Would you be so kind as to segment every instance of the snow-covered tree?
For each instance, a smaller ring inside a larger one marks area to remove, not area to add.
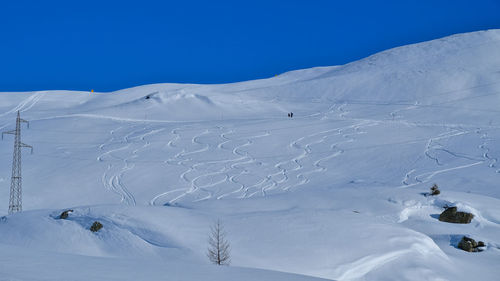
[[[218,219],[210,229],[210,233],[208,241],[209,245],[207,253],[207,256],[212,263],[219,265],[229,265],[230,261],[230,247],[229,243],[226,239],[226,234],[223,228],[223,224]]]

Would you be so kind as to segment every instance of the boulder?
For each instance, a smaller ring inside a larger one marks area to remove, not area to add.
[[[475,249],[472,245],[470,241],[466,241],[463,239],[459,242],[458,247],[458,248],[468,252],[474,252],[474,248]]]
[[[458,248],[468,252],[479,252],[483,250],[478,247],[483,247],[485,246],[484,242],[481,241],[477,242],[474,239],[464,236],[463,237],[457,246]]]
[[[69,209],[70,210],[66,210],[61,213],[59,217],[61,219],[67,219],[69,215],[69,213],[73,212],[73,210]]]
[[[103,226],[100,222],[96,221],[94,221],[94,222],[90,228],[90,231],[95,232],[99,231]]]
[[[441,214],[440,213],[439,220],[444,222],[455,223],[466,224],[470,223],[474,216],[473,214],[465,212],[457,212],[457,207],[448,207],[450,208],[446,208]]]
[[[473,239],[465,236],[461,239],[467,242],[471,242],[470,243],[474,249],[475,248],[478,247],[478,243]]]

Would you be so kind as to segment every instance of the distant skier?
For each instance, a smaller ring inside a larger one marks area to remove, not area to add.
[[[289,112],[288,115],[289,119],[291,116],[291,114]]]
[[[290,112],[290,118],[293,118],[293,112]]]

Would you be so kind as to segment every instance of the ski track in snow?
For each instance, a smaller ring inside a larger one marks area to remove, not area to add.
[[[355,136],[366,133],[359,130],[361,127],[376,125],[376,122],[370,122],[362,121],[355,124],[315,133],[305,136],[293,141],[289,145],[290,147],[301,150],[300,154],[294,158],[288,161],[296,165],[296,167],[290,171],[288,171],[281,167],[288,162],[279,162],[276,166],[285,176],[287,182],[290,177],[289,173],[292,171],[300,171],[296,176],[299,182],[283,187],[283,190],[288,190],[307,183],[311,180],[307,176],[314,173],[322,172],[326,172],[327,168],[320,165],[321,162],[339,156],[344,153],[344,150],[338,148],[339,145],[355,141]],[[330,148],[331,154],[314,161],[312,165],[313,170],[303,171],[305,166],[300,163],[310,156],[312,151],[311,146],[316,144],[320,144],[324,142],[329,138],[335,137],[336,136],[342,136],[343,141],[331,143]],[[312,139],[302,146],[300,143],[308,139]],[[355,132],[349,133],[343,132],[352,130]]]
[[[418,102],[415,102],[415,104],[410,106],[398,109],[391,112],[388,114],[391,116],[391,120],[401,119],[403,116],[400,114],[399,113],[403,111],[406,111],[418,108]]]
[[[150,199],[149,204],[153,205],[178,202],[182,200],[197,201],[212,199],[221,199],[226,197],[247,198],[259,195],[264,196],[271,192],[285,192],[309,183],[313,174],[326,172],[328,169],[324,162],[344,154],[343,144],[354,142],[358,136],[366,133],[362,128],[377,125],[388,120],[383,120],[348,118],[347,103],[332,105],[325,113],[309,118],[345,120],[355,122],[353,124],[316,132],[297,138],[288,144],[288,148],[299,153],[294,156],[273,163],[268,160],[257,160],[250,152],[256,139],[273,135],[273,129],[264,129],[244,137],[234,137],[241,133],[238,129],[212,125],[207,128],[187,125],[176,127],[170,131],[170,138],[162,148],[176,154],[164,161],[165,164],[179,166],[185,169],[179,175],[180,183],[169,185],[167,190],[155,195]],[[490,168],[496,168],[497,159],[489,155],[487,134],[477,131],[484,143],[479,148],[484,151],[482,158],[451,151],[442,145],[441,141],[471,133],[472,131],[463,129],[459,126],[442,124],[440,125],[448,131],[429,138],[423,153],[426,159],[431,160],[438,169],[421,171],[416,167],[411,168],[404,176],[400,187],[408,187],[428,182],[436,175],[455,170],[468,168],[488,161]],[[118,193],[126,204],[135,205],[135,199],[125,187],[123,180],[123,174],[134,168],[133,160],[150,144],[145,137],[161,132],[166,129],[152,123],[148,127],[136,129],[125,136],[121,146],[104,152],[98,157],[98,161],[104,161],[103,158],[109,157],[117,159],[116,153],[126,154],[129,149],[131,157],[119,158],[124,164],[119,170],[111,162],[103,176],[103,183],[105,187]],[[436,153],[445,153],[454,157],[472,161],[470,163],[450,167],[441,162]],[[314,153],[315,146],[329,147],[329,153]],[[397,112],[414,109],[415,105],[391,112],[391,116],[403,117]],[[209,155],[223,155],[219,160],[200,160]],[[109,145],[116,144],[116,140],[112,138],[100,146],[101,150]],[[135,141],[144,142],[139,148]],[[211,141],[203,141],[208,137]]]
[[[6,116],[10,114],[14,114],[18,111],[23,112],[27,111],[34,107],[43,97],[45,94],[45,92],[36,92],[20,102],[20,103],[13,108],[7,111],[0,114],[0,118]],[[11,123],[7,123],[1,126],[0,125],[0,129],[10,126]]]
[[[191,144],[202,148],[187,151],[185,148],[175,155],[174,159],[170,159],[165,162],[183,166],[187,169],[179,175],[181,179],[189,186],[185,188],[176,189],[175,192],[182,194],[168,201],[168,203],[173,203],[183,198],[188,195],[194,195],[200,197],[194,201],[206,200],[212,198],[217,190],[216,186],[223,184],[232,184],[237,186],[237,189],[219,195],[215,198],[220,199],[235,193],[241,192],[245,189],[245,185],[237,182],[235,178],[239,175],[246,173],[244,169],[234,175],[230,174],[241,169],[238,165],[253,163],[257,161],[247,153],[239,151],[244,147],[253,144],[252,139],[268,136],[269,133],[251,136],[245,139],[245,143],[234,147],[231,151],[233,158],[228,157],[220,160],[206,161],[194,160],[197,154],[201,154],[208,151],[212,147],[221,151],[226,150],[225,145],[231,142],[241,141],[238,139],[229,139],[226,135],[235,131],[231,130],[221,133],[218,136],[222,141],[214,145],[208,143],[204,143],[199,140],[202,136],[214,133],[209,129],[207,129],[192,138]],[[199,184],[202,179],[214,177],[215,176],[221,176],[220,180],[206,184]],[[149,203],[155,206],[155,202],[161,197],[174,193],[169,191],[155,196]],[[207,168],[215,164],[225,166],[216,171],[207,172]],[[223,127],[218,127],[217,131],[223,129]],[[180,139],[180,136],[176,136],[176,140]],[[193,162],[193,164],[188,164],[188,162]],[[176,130],[175,134],[179,135]],[[193,174],[192,178],[189,174]]]
[[[487,164],[488,162],[488,167],[494,169],[496,173],[500,173],[500,169],[499,168],[498,170],[496,165],[499,159],[490,155],[490,149],[488,146],[488,141],[490,141],[489,136],[488,138],[488,133],[482,130],[483,129],[478,129],[476,132],[480,137],[483,141],[479,146],[479,148],[484,151],[483,152],[482,156]]]
[[[215,131],[213,128],[205,129],[201,128],[199,133],[192,137],[190,148],[184,147],[177,147],[177,143],[182,137],[181,128],[177,128],[171,131],[172,139],[167,143],[167,147],[181,149],[174,157],[165,161],[164,163],[183,166],[185,170],[178,176],[184,184],[173,189],[156,195],[150,201],[150,205],[156,205],[162,197],[168,198],[161,201],[170,204],[183,199],[189,195],[194,196],[194,201],[206,200],[212,198],[221,199],[227,197],[247,198],[258,195],[265,196],[273,190],[280,190],[284,192],[308,183],[312,174],[326,172],[328,168],[321,163],[344,154],[344,150],[338,147],[343,144],[355,141],[355,136],[367,133],[360,128],[377,125],[377,121],[356,120],[355,124],[339,127],[310,134],[299,138],[293,141],[288,145],[291,149],[298,150],[299,154],[287,160],[283,160],[277,163],[265,163],[277,170],[268,172],[266,176],[258,176],[258,170],[253,170],[251,165],[261,166],[265,164],[254,158],[248,151],[254,143],[255,139],[266,137],[272,134],[272,129],[243,138],[229,138],[230,134],[237,135],[238,131],[234,129],[223,130],[223,127],[217,126]],[[214,161],[204,161],[196,160],[198,155],[214,150],[230,150],[233,156]],[[313,145],[328,143],[330,152],[316,159],[312,156]],[[329,113],[335,113],[343,120],[348,112],[344,108],[347,104],[343,104],[338,108],[332,106]],[[218,133],[219,143],[204,143],[199,139],[205,136],[212,136]],[[207,167],[214,164],[221,165],[220,169],[208,172]],[[253,176],[251,181],[241,179],[245,176]],[[292,169],[285,168],[286,165],[295,165]],[[342,139],[339,141],[331,141],[334,137]]]
[[[0,117],[6,116],[7,115],[16,113],[17,111],[24,112],[30,109],[38,103],[43,97],[45,93],[43,92],[36,92],[20,102],[20,103],[13,108],[1,114],[0,113]]]
[[[123,145],[120,147],[106,151],[97,157],[97,161],[103,162],[108,161],[110,162],[102,176],[102,182],[104,187],[118,194],[121,198],[121,202],[133,206],[137,204],[134,196],[126,187],[123,181],[124,174],[135,167],[133,160],[139,156],[140,151],[150,146],[150,142],[146,140],[146,137],[156,134],[164,130],[165,129],[152,129],[146,125],[146,127],[140,126],[141,128],[132,130],[131,132],[125,135],[119,143]],[[99,146],[102,151],[105,147],[116,143],[114,133],[124,127],[120,127],[110,132],[112,136],[109,140]],[[124,151],[123,154],[130,157],[120,157],[113,154]],[[122,168],[114,164],[119,159],[123,164]],[[106,160],[106,156],[111,159]]]
[[[415,168],[408,171],[401,182],[403,184],[398,187],[409,187],[424,183],[428,183],[433,177],[439,174],[447,172],[476,166],[484,163],[488,163],[488,167],[494,169],[496,173],[500,173],[500,169],[496,169],[496,164],[498,159],[489,155],[490,150],[487,146],[488,138],[487,132],[483,133],[482,129],[478,129],[474,132],[478,134],[483,141],[481,145],[477,146],[483,151],[482,159],[477,157],[460,153],[454,152],[444,147],[438,140],[447,140],[456,137],[472,133],[472,131],[464,130],[455,126],[451,126],[443,125],[446,129],[452,129],[437,136],[428,139],[424,153],[425,157],[433,161],[437,165],[444,168],[418,174],[412,177],[414,182],[411,182],[412,176],[419,170]],[[438,157],[434,153],[436,152],[443,152],[457,158],[460,158],[472,161],[472,163],[450,167],[443,167],[445,163],[441,163]]]
[[[278,170],[252,183],[243,182],[238,177],[249,174],[253,172],[241,166],[256,163],[262,165],[243,148],[253,146],[253,139],[269,136],[272,132],[247,137],[246,139],[231,139],[227,137],[227,133],[234,133],[234,129],[219,135],[223,141],[213,146],[219,149],[224,149],[230,142],[245,141],[230,150],[235,157],[230,159],[215,161],[201,162],[186,166],[186,170],[179,176],[190,185],[186,192],[169,201],[170,204],[189,194],[200,192],[206,194],[196,201],[212,198],[214,195],[211,189],[219,185],[228,183],[237,186],[234,190],[218,195],[217,199],[239,194],[238,198],[247,198],[260,194],[264,196],[270,191],[279,188],[284,191],[306,184],[309,180],[308,176],[313,173],[324,172],[328,169],[320,163],[341,155],[344,151],[337,146],[356,140],[353,136],[365,133],[360,131],[361,127],[375,124],[364,121],[356,124],[311,134],[293,141],[288,146],[301,150],[300,154],[288,160],[276,163],[272,166]],[[330,144],[331,153],[316,160],[311,160],[311,145],[323,143],[331,136],[339,136],[344,139]],[[202,148],[188,152],[182,151],[174,157],[181,158],[187,155],[206,152],[211,145],[201,143],[198,138],[209,133],[205,131],[194,137],[192,143],[204,146]],[[217,171],[209,173],[202,173],[201,166],[215,164],[230,164]],[[219,181],[204,185],[197,184],[200,179],[215,175],[224,175]],[[300,163],[306,159],[312,162],[312,170],[304,170],[304,166]],[[290,171],[282,167],[289,162],[297,166]],[[151,205],[155,203],[161,196],[171,194],[166,192],[156,196],[151,201]],[[290,172],[295,172],[294,183],[284,185],[290,182]],[[189,173],[201,174],[193,178],[188,177]],[[344,133],[343,130],[352,130],[352,133]],[[303,145],[299,143],[305,140],[309,141]],[[182,164],[187,161],[177,161]]]
[[[220,142],[213,145],[201,142],[200,137],[215,133],[208,128],[192,138],[191,145],[199,148],[190,150],[184,148],[171,159],[166,160],[165,163],[184,166],[186,170],[180,174],[180,178],[188,186],[179,188],[156,195],[150,200],[150,204],[155,205],[159,198],[175,193],[179,194],[175,198],[168,200],[169,204],[177,201],[188,195],[198,195],[196,201],[209,199],[215,196],[220,186],[224,186],[224,192],[218,194],[215,198],[220,199],[230,196],[236,196],[240,198],[247,198],[259,194],[266,195],[267,191],[274,189],[288,181],[288,172],[279,165],[284,162],[276,163],[272,166],[279,172],[273,172],[262,178],[256,177],[256,182],[245,182],[239,178],[243,175],[253,174],[252,170],[244,167],[253,164],[261,166],[261,162],[256,160],[245,148],[251,147],[255,139],[269,136],[271,132],[267,131],[243,138],[230,139],[227,135],[236,133],[234,129],[227,130],[219,134]],[[332,154],[313,161],[314,170],[305,172],[297,176],[299,182],[296,186],[307,183],[306,175],[315,172],[326,171],[326,167],[321,166],[321,162],[340,155],[343,151],[335,147],[339,144],[353,140],[345,140],[331,145]],[[229,146],[233,157],[214,161],[195,161],[197,155],[206,152],[210,149],[227,150]],[[318,140],[314,140],[305,147],[304,153],[289,160],[297,164],[300,159],[308,156],[311,144],[325,141],[326,136],[320,136]],[[178,127],[172,131],[173,138],[167,145],[174,148],[176,142],[181,138]],[[220,169],[216,171],[207,172],[206,167],[214,164],[222,165]],[[211,177],[219,179],[204,185],[199,182]],[[308,136],[312,138],[325,132],[321,132]],[[338,127],[330,131],[336,131],[336,135],[340,133]],[[286,190],[291,187],[282,186],[281,190]],[[233,190],[228,190],[227,186],[233,186]],[[348,126],[353,128],[356,126]]]
[[[456,129],[449,132],[447,132],[443,133],[435,137],[431,137],[428,141],[424,152],[425,156],[435,162],[437,166],[441,166],[444,164],[439,162],[439,160],[436,156],[432,155],[432,152],[439,151],[439,150],[449,152],[451,155],[452,153],[444,149],[442,144],[441,146],[441,144],[437,142],[438,140],[447,139],[457,136],[463,135],[469,133],[469,132],[461,130],[456,130]]]
[[[277,173],[271,174],[268,180],[276,176],[282,176],[283,179],[279,181],[279,183],[288,183],[291,177],[290,173],[304,170],[304,166],[299,162],[311,154],[311,150],[310,146],[314,144],[319,144],[325,141],[328,136],[339,135],[341,132],[341,127],[332,129],[314,133],[307,136],[301,137],[293,141],[289,145],[289,147],[300,151],[300,154],[293,158],[285,161],[281,161],[273,166],[279,170]],[[304,172],[296,174],[295,179],[301,180],[297,183],[293,183],[282,187],[283,190],[288,190],[305,184],[311,181],[305,176],[313,172]],[[314,171],[326,171],[326,168],[319,166],[320,162],[339,155],[344,151],[339,150],[328,156],[318,160],[314,163],[317,170]],[[341,111],[339,117],[343,119],[346,112],[335,105],[334,103],[324,115],[323,120],[328,118],[328,114],[335,112],[337,110]],[[286,164],[290,164],[295,165],[295,168],[291,169],[282,168]],[[308,139],[313,139],[301,147],[300,142]],[[273,188],[277,186],[278,181],[273,181],[270,188]],[[335,149],[338,143],[330,145],[331,150]],[[262,192],[265,196],[265,188],[263,188]],[[320,139],[315,139],[318,135]]]
[[[237,175],[230,177],[230,181],[236,184],[240,184],[240,188],[234,191],[224,195],[223,195],[218,198],[222,198],[231,194],[236,193],[241,191],[242,195],[238,198],[244,198],[248,197],[249,190],[254,187],[259,186],[254,183],[249,186],[247,184],[237,181],[236,178],[244,174],[250,173],[245,168],[239,167],[245,164],[249,164],[256,163],[261,167],[262,163],[258,161],[247,152],[246,151],[240,152],[241,149],[245,147],[253,144],[253,139],[270,136],[271,134],[268,130],[264,134],[251,136],[252,137],[247,138],[246,143],[236,147],[231,151],[235,156],[239,156],[241,157],[239,161],[229,166],[233,169],[238,169],[241,171]],[[258,180],[257,183],[264,181],[262,180]],[[267,179],[269,176],[264,177]]]
[[[379,124],[375,120],[355,120],[355,124],[319,131],[293,140],[288,146],[291,150],[296,150],[300,153],[287,160],[282,160],[276,163],[265,163],[256,159],[249,152],[254,144],[255,139],[266,137],[272,135],[272,129],[261,131],[243,138],[232,138],[228,135],[238,135],[238,129],[227,129],[221,126],[195,129],[199,133],[194,133],[189,144],[180,141],[185,138],[183,131],[186,127],[178,127],[170,131],[172,138],[165,144],[164,149],[174,149],[178,151],[174,156],[164,161],[164,163],[183,167],[184,171],[179,174],[180,184],[169,186],[170,190],[157,194],[148,203],[154,205],[160,204],[159,201],[170,204],[188,198],[193,201],[199,201],[213,198],[220,199],[227,197],[246,198],[258,195],[265,196],[272,191],[285,192],[308,183],[312,174],[326,172],[328,168],[321,163],[344,154],[344,150],[339,146],[355,141],[356,136],[367,133],[360,128]],[[121,180],[123,173],[134,167],[125,159],[125,164],[120,173],[115,174],[115,179],[108,182],[107,186],[115,190],[121,190],[123,186]],[[208,152],[214,154],[214,149],[222,153],[230,150],[232,157],[226,156],[219,160],[203,161],[198,159]],[[328,114],[334,114],[345,120],[348,112],[344,109],[348,104],[334,105],[330,107]],[[127,144],[116,149],[103,153],[98,159],[118,151],[130,149],[129,137],[137,132],[135,131],[125,137]],[[329,154],[321,154],[313,155],[314,145],[326,145],[329,149]],[[220,141],[216,143],[205,143],[201,139],[205,137],[217,137]],[[272,166],[272,170],[261,168],[263,166]],[[209,168],[217,164],[216,171]],[[124,191],[123,198],[130,198]],[[250,179],[242,179],[247,175]],[[137,150],[131,154],[137,154]],[[284,166],[295,166],[290,168]]]

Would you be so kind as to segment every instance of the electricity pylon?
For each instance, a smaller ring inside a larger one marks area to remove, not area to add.
[[[4,134],[14,134],[15,136],[14,148],[12,168],[11,186],[10,191],[9,209],[8,213],[11,214],[22,211],[22,191],[21,168],[21,148],[26,147],[31,148],[31,153],[33,153],[33,147],[29,145],[25,144],[21,142],[21,122],[27,123],[29,129],[29,123],[25,120],[20,118],[20,114],[18,110],[17,114],[16,125],[16,129],[12,131],[2,132],[2,140]]]

